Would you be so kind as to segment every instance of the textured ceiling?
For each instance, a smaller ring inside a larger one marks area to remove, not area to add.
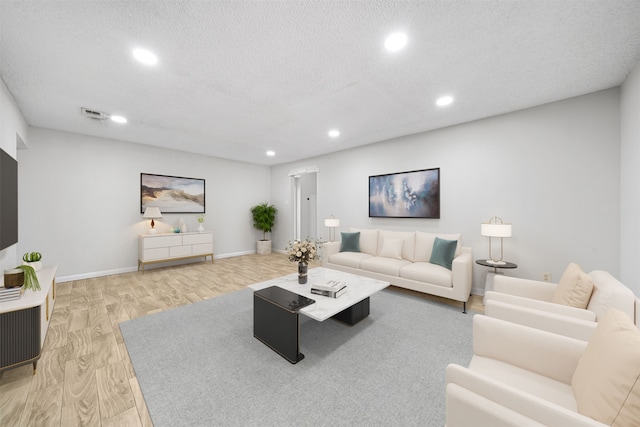
[[[30,125],[147,144],[266,165],[274,165],[517,110],[617,86],[640,59],[640,0],[568,1],[308,1],[0,1],[0,74]],[[126,125],[83,118],[80,107],[124,115],[130,120]],[[406,49],[391,54],[383,48],[385,36],[401,29],[410,37]],[[159,64],[151,69],[136,62],[130,53],[134,47],[145,47],[158,53]],[[435,107],[435,98],[444,94],[452,94],[456,102],[445,108]],[[326,133],[336,127],[342,136],[332,140]],[[276,157],[265,157],[266,150],[275,150]]]

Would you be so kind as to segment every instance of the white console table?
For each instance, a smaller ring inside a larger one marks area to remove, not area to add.
[[[58,266],[46,266],[37,272],[38,281],[41,287],[40,291],[25,290],[20,299],[0,303],[0,372],[27,364],[33,363],[35,376],[37,363],[40,357],[53,310],[56,296],[55,283],[55,276]]]
[[[178,260],[199,257],[204,257],[205,261],[209,255],[213,265],[213,236],[211,232],[195,232],[193,233],[180,233],[154,234],[139,235],[138,260],[138,270],[142,269],[143,274],[145,264],[156,263]]]

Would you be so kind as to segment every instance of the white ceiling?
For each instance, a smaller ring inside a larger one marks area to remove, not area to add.
[[[465,122],[618,86],[640,58],[640,0],[568,1],[341,1],[319,0],[277,1],[0,1],[0,74],[30,125],[158,146],[266,165],[274,165]],[[130,120],[124,125],[82,117],[80,107],[124,115]],[[383,48],[385,36],[401,29],[410,37],[406,49],[391,54]],[[145,47],[156,52],[160,63],[152,68],[136,63],[131,54],[133,47]],[[435,107],[435,99],[444,94],[453,94],[456,102],[445,108]],[[336,140],[326,134],[333,127],[342,132]],[[267,157],[265,151],[274,150],[277,156]]]

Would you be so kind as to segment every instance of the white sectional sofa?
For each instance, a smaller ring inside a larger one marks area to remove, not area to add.
[[[439,234],[416,231],[396,231],[373,229],[363,229],[351,228],[350,233],[360,233],[359,252],[348,251],[340,252],[341,242],[330,242],[323,245],[322,261],[324,267],[356,274],[390,282],[393,285],[462,302],[466,314],[466,303],[470,295],[472,283],[472,251],[470,247],[461,247],[461,234]],[[436,237],[447,241],[457,240],[455,254],[450,269],[430,262],[432,251]]]

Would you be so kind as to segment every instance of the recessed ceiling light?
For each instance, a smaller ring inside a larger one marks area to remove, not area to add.
[[[275,156],[275,152],[270,150],[266,152],[266,155],[269,156]]]
[[[133,56],[139,61],[144,64],[149,65],[154,65],[158,62],[157,56],[153,53],[145,49],[138,48],[133,50]]]
[[[113,121],[117,123],[127,123],[127,119],[125,117],[117,115],[111,115],[110,118]]]
[[[437,105],[440,106],[446,106],[452,103],[453,101],[453,97],[451,96],[443,96],[439,98],[438,98],[436,102]]]
[[[335,138],[339,136],[340,134],[340,132],[339,131],[334,129],[329,131],[328,134],[330,137]]]
[[[405,47],[407,43],[408,39],[405,33],[398,32],[390,35],[386,39],[384,44],[386,49],[393,52],[401,49]]]

